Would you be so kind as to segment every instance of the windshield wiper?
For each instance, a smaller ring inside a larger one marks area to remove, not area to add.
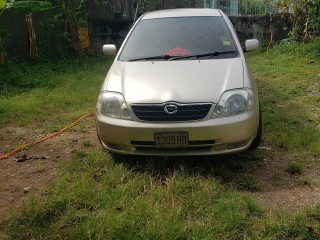
[[[131,62],[134,61],[139,61],[144,60],[142,61],[151,60],[168,60],[168,61],[184,59],[191,58],[196,58],[209,57],[213,57],[218,56],[224,54],[229,54],[237,52],[235,51],[227,51],[223,52],[213,52],[202,54],[191,55],[181,56],[163,55],[147,57],[145,57],[133,59],[127,60]]]
[[[127,60],[130,61],[134,61],[149,60],[168,60],[176,56],[164,55],[158,55],[160,56],[145,57],[133,59]]]
[[[173,57],[169,58],[169,61],[176,60],[191,58],[196,58],[209,57],[213,57],[225,54],[229,54],[237,52],[233,50],[233,51],[216,52],[212,52],[203,54],[189,55],[185,56]]]

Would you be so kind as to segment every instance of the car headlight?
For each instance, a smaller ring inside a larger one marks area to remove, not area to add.
[[[102,114],[106,116],[117,118],[126,119],[132,119],[130,111],[122,94],[121,93],[113,92],[101,92],[97,103],[97,110]]]
[[[226,117],[236,115],[248,111],[253,108],[254,102],[254,96],[252,90],[247,88],[243,88],[245,89],[240,89],[230,90],[223,93],[218,104],[216,106],[212,116],[213,118]]]

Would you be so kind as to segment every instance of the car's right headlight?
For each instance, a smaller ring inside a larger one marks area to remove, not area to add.
[[[105,91],[100,93],[97,104],[97,110],[103,115],[116,118],[127,119],[129,120],[132,119],[131,113],[122,94],[117,92],[111,92]]]
[[[242,88],[244,89],[236,89],[227,91],[223,93],[221,98],[220,98],[219,102],[216,106],[214,111],[211,118],[215,118],[226,117],[240,114],[245,112],[251,110],[254,104],[254,97],[253,92],[251,89],[247,88]]]

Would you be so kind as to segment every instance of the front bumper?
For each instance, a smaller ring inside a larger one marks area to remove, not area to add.
[[[235,153],[247,150],[250,146],[257,133],[259,119],[258,108],[255,108],[250,111],[239,115],[223,118],[213,119],[191,122],[176,122],[158,123],[131,121],[107,117],[97,112],[96,117],[96,126],[98,136],[104,148],[112,152],[121,154],[144,155],[178,156],[187,155],[210,155]],[[160,132],[187,132],[189,137],[189,148],[165,149],[156,149],[154,143],[154,134]]]

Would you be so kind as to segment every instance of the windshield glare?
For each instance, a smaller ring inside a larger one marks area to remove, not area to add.
[[[201,54],[205,54],[213,52],[229,52],[236,51],[232,53],[219,56],[219,58],[230,58],[238,56],[236,48],[227,26],[222,17],[177,17],[175,18],[166,18],[142,20],[136,25],[124,47],[120,55],[119,60],[123,61],[127,61],[135,59],[167,55],[172,56],[185,56]]]

